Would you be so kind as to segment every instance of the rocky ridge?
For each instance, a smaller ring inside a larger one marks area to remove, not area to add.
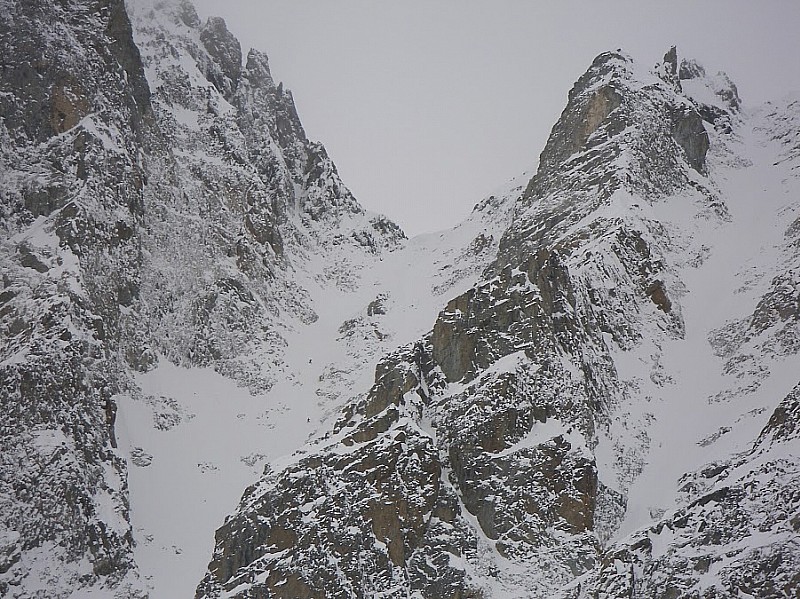
[[[154,162],[149,190],[160,218],[152,220],[147,233],[158,250],[149,264],[145,293],[153,298],[145,303],[158,345],[151,349],[177,363],[213,364],[218,371],[241,380],[255,390],[267,390],[282,370],[281,347],[286,343],[279,334],[281,313],[307,324],[316,318],[307,291],[293,282],[292,270],[308,268],[307,254],[338,245],[375,255],[397,246],[404,236],[397,226],[380,216],[367,214],[343,184],[322,145],[307,140],[290,93],[272,79],[266,55],[250,50],[243,68],[241,47],[220,18],[202,24],[190,2],[180,2],[153,7],[144,2],[134,4],[134,37],[141,51],[164,146],[170,149],[166,164]],[[322,276],[335,278],[336,262],[322,267]]]
[[[535,175],[478,204],[471,218],[454,230],[406,242],[396,224],[364,211],[342,182],[322,145],[307,140],[289,92],[273,80],[265,54],[243,50],[220,18],[202,22],[189,2],[87,0],[75,3],[10,1],[0,5],[0,150],[1,266],[0,593],[10,597],[66,597],[76,592],[121,597],[164,596],[141,561],[147,540],[131,512],[131,484],[147,485],[146,473],[190,435],[205,403],[145,392],[146,377],[166,372],[217,383],[221,374],[257,395],[256,412],[280,395],[312,394],[320,409],[339,413],[303,450],[268,465],[221,528],[197,597],[618,597],[790,596],[798,590],[797,358],[799,254],[797,102],[746,112],[732,81],[670,51],[651,72],[620,52],[602,53],[577,82],[541,156]],[[167,450],[158,456],[130,443],[140,411]],[[260,471],[266,456],[250,453],[232,458]],[[217,463],[197,462],[199,475],[219,476]],[[364,375],[377,362],[371,389]],[[319,347],[307,349],[307,329]]]
[[[735,358],[698,325],[698,299],[714,288],[696,281],[723,253],[747,215],[738,214],[743,196],[728,182],[754,173],[742,138],[761,127],[757,118],[742,114],[737,90],[723,74],[710,80],[696,62],[679,62],[674,48],[651,73],[620,52],[602,54],[577,82],[541,156],[538,170],[515,204],[513,217],[481,282],[446,304],[428,335],[380,361],[370,393],[347,408],[332,432],[248,489],[239,508],[217,532],[217,548],[196,596],[340,597],[395,596],[437,597],[552,596],[560,587],[565,596],[720,596],[738,590],[765,597],[798,589],[791,565],[798,555],[790,525],[796,505],[764,524],[771,532],[760,551],[756,529],[774,498],[795,496],[797,450],[773,439],[776,461],[761,460],[769,423],[757,441],[752,433],[772,412],[774,421],[786,421],[775,391],[795,386],[790,366],[795,350],[768,351],[776,342],[767,339],[746,357]],[[662,471],[668,493],[654,501],[636,483],[657,473],[669,445],[658,416],[665,410],[678,411],[685,396],[736,423],[704,437],[687,437],[698,449],[689,453],[704,474],[687,473],[680,484]],[[741,303],[765,315],[763,333],[787,335],[777,347],[794,349],[796,289],[780,274],[768,290],[762,283],[740,292]],[[697,361],[718,352],[711,365],[722,370],[715,394],[705,398],[689,386],[697,368],[681,362],[674,372],[668,367],[697,346]],[[779,271],[798,256],[791,240],[763,258],[768,271]],[[728,490],[709,489],[705,480],[759,462]],[[728,539],[739,547],[753,577],[736,575],[737,560],[718,561]],[[624,531],[654,521],[648,541],[612,544]],[[731,311],[725,326],[746,337],[760,319],[748,317],[736,324]],[[695,564],[681,550],[687,545],[720,545]],[[772,201],[784,223],[797,216],[797,205]],[[769,570],[778,557],[788,564],[772,582],[754,573]],[[752,485],[774,469],[786,474],[775,482]],[[721,470],[703,465],[717,455],[729,456]],[[761,383],[724,389],[759,372]],[[655,549],[654,535],[668,529],[675,532]],[[725,498],[736,498],[720,513],[707,512]],[[739,270],[730,277],[740,284],[747,278]],[[784,308],[766,308],[774,297]]]
[[[5,3],[0,10],[0,41],[3,55],[0,190],[2,197],[2,349],[0,371],[2,411],[2,464],[0,468],[0,537],[2,545],[0,593],[7,597],[57,595],[55,588],[89,586],[99,583],[135,592],[138,587],[128,515],[125,461],[114,449],[114,394],[124,383],[124,366],[116,350],[123,336],[124,314],[135,298],[142,259],[141,246],[135,232],[143,220],[145,175],[140,153],[152,116],[149,93],[123,2],[86,2],[69,10],[56,3]]]

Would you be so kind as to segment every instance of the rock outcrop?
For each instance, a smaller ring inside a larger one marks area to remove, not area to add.
[[[145,172],[139,155],[153,118],[144,71],[122,0],[79,2],[67,9],[57,2],[7,3],[0,9],[0,41],[3,63],[0,93],[0,183],[2,291],[0,362],[0,410],[3,422],[0,434],[0,536],[3,546],[0,594],[10,597],[30,597],[38,587],[54,597],[68,596],[72,589],[91,586],[125,589],[134,597],[140,588],[133,557],[124,460],[115,450],[113,396],[125,383],[124,367],[115,351],[123,334],[124,312],[138,297],[143,250],[137,232],[143,224]]]
[[[736,86],[722,73],[712,76],[672,48],[651,72],[620,51],[600,54],[575,84],[542,152],[536,174],[477,205],[470,219],[449,234],[420,240],[380,276],[413,272],[419,252],[438,252],[419,297],[443,299],[438,317],[394,342],[405,320],[384,323],[402,307],[378,275],[362,297],[360,275],[404,244],[404,233],[386,217],[365,212],[344,184],[324,146],[307,138],[290,92],[274,80],[265,54],[243,50],[222,19],[201,20],[189,1],[137,1],[129,11],[121,0],[10,2],[0,5],[0,502],[0,595],[17,598],[86,596],[145,597],[150,589],[136,562],[125,455],[118,449],[118,397],[142,400],[141,375],[169,362],[198,369],[208,367],[254,392],[267,392],[279,381],[305,385],[285,361],[288,336],[319,319],[309,290],[357,294],[363,308],[327,324],[352,371],[342,372],[333,361],[312,377],[320,401],[347,402],[331,431],[315,437],[299,452],[266,468],[221,527],[196,597],[409,597],[459,599],[501,597],[655,597],[794,596],[800,587],[797,354],[800,349],[800,140],[800,105],[773,106],[755,115],[743,110]],[[170,397],[152,397],[154,428],[167,434],[190,415]],[[364,363],[395,347],[376,366],[373,385],[355,388]],[[128,462],[144,470],[159,463],[144,447],[129,447]],[[242,456],[253,466],[265,456]]]
[[[692,596],[712,599],[746,594],[753,597],[792,597],[800,588],[800,540],[800,474],[796,460],[798,404],[800,386],[796,386],[778,405],[750,450],[729,460],[713,463],[682,478],[682,491],[687,495],[687,505],[651,527],[637,533],[624,542],[609,548],[597,570],[564,597],[605,597],[660,598]]]
[[[307,139],[290,93],[272,79],[266,55],[251,50],[243,67],[240,47],[221,19],[211,18],[203,25],[190,3],[183,1],[152,8],[138,6],[134,15],[135,35],[148,75],[161,152],[151,152],[147,195],[159,218],[150,220],[146,242],[150,249],[143,283],[142,315],[153,334],[150,339],[138,339],[131,353],[162,354],[178,364],[208,365],[256,390],[268,390],[284,368],[281,355],[285,342],[278,332],[277,321],[286,316],[307,323],[316,319],[306,291],[294,283],[291,270],[304,267],[306,254],[337,243],[375,254],[396,247],[405,238],[401,230],[387,219],[366,213],[341,181],[323,146]],[[147,368],[151,357],[133,359]],[[184,66],[195,63],[197,71]]]

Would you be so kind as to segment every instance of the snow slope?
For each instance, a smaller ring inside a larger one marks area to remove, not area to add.
[[[771,414],[777,398],[785,397],[798,381],[798,356],[760,356],[756,370],[744,373],[731,371],[713,343],[715,333],[730,323],[748,318],[769,289],[772,279],[786,268],[787,242],[784,234],[800,213],[796,198],[800,189],[788,166],[776,166],[781,147],[767,132],[768,121],[763,108],[745,116],[728,148],[712,155],[711,170],[730,217],[723,223],[687,222],[687,211],[676,204],[659,206],[653,216],[670,228],[697,231],[686,254],[703,258],[698,262],[687,263],[678,274],[686,287],[680,303],[686,331],[682,339],[670,339],[662,349],[660,366],[667,380],[657,385],[645,370],[634,375],[646,385],[642,391],[653,398],[648,407],[654,418],[649,432],[651,443],[643,472],[631,488],[628,499],[629,509],[617,535],[622,536],[651,523],[654,517],[681,504],[679,479],[685,472],[749,449]],[[728,151],[736,155],[737,161],[731,163]]]
[[[797,552],[787,533],[788,514],[765,517],[778,492],[793,496],[796,457],[791,444],[776,441],[765,455],[752,449],[768,421],[776,429],[790,410],[797,362],[796,201],[790,168],[773,168],[796,155],[790,117],[741,113],[735,87],[722,74],[709,82],[697,63],[679,63],[674,47],[652,73],[621,53],[602,53],[577,82],[541,156],[539,168],[516,202],[491,263],[474,285],[449,299],[430,332],[378,362],[370,392],[354,398],[324,442],[309,444],[249,488],[238,508],[218,530],[214,554],[197,593],[203,597],[255,594],[414,597],[503,596],[651,596],[656,588],[674,597],[689,589],[767,593],[766,581],[743,584],[736,567],[753,573],[778,554],[787,556],[777,580],[787,589],[797,584],[790,574]],[[786,475],[767,485],[765,476],[776,463]],[[774,534],[763,536],[759,523],[774,522]],[[687,558],[681,551],[687,544],[697,549]]]
[[[136,541],[136,560],[151,589],[151,599],[191,596],[204,572],[214,546],[214,530],[237,505],[243,489],[256,480],[271,463],[298,450],[330,430],[344,405],[370,386],[377,362],[387,353],[420,337],[431,328],[444,299],[469,288],[494,256],[499,239],[522,185],[515,180],[477,207],[472,216],[453,230],[412,238],[400,249],[378,256],[339,246],[333,252],[312,256],[297,269],[296,285],[308,291],[310,306],[318,317],[313,323],[285,321],[284,376],[267,393],[255,395],[209,368],[183,368],[162,359],[156,369],[136,377],[142,394],[117,397],[119,408],[117,425],[120,448],[128,458],[131,515]]]

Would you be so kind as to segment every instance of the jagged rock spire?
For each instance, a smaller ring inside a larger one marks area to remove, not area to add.
[[[655,66],[655,72],[666,82],[672,85],[677,93],[682,93],[680,82],[678,63],[678,56],[676,46],[672,46],[664,56],[663,61]]]

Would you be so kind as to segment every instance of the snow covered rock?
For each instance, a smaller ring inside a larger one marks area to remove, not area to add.
[[[281,355],[286,342],[279,331],[293,319],[309,324],[316,319],[307,291],[295,284],[292,269],[306,269],[308,253],[330,245],[343,243],[356,250],[377,253],[396,247],[405,238],[399,228],[385,218],[367,214],[340,180],[334,166],[321,144],[308,141],[288,91],[273,81],[265,54],[250,50],[243,68],[240,46],[221,19],[211,18],[203,26],[189,2],[151,3],[134,2],[134,35],[142,54],[160,135],[150,157],[147,199],[158,218],[150,219],[145,242],[147,262],[141,305],[152,338],[138,341],[151,357],[162,353],[177,364],[210,366],[257,391],[267,391],[285,368]]]
[[[365,211],[345,186],[323,146],[307,139],[289,91],[273,79],[265,54],[243,50],[220,18],[202,22],[186,0],[130,2],[111,0],[4,2],[0,8],[0,110],[0,331],[0,595],[20,598],[94,593],[122,597],[197,593],[197,597],[655,597],[790,596],[798,591],[798,353],[800,341],[800,104],[793,102],[746,111],[733,82],[669,51],[652,72],[619,51],[599,55],[571,91],[535,170],[477,205],[470,218],[452,230],[408,240],[393,222]],[[188,515],[203,514],[190,533],[155,530]],[[235,510],[210,538],[240,490],[262,470]],[[298,447],[308,433],[311,441],[292,456],[276,460],[277,447]]]
[[[126,458],[116,444],[118,401],[126,396],[146,401],[136,378],[162,361],[214,368],[253,390],[267,390],[284,372],[285,331],[316,319],[307,290],[293,281],[295,269],[305,270],[322,247],[341,247],[328,253],[318,266],[323,274],[347,256],[376,256],[403,243],[405,236],[389,219],[366,213],[341,181],[323,147],[306,139],[289,93],[272,81],[264,56],[253,52],[243,66],[240,46],[220,18],[201,23],[189,2],[132,2],[133,18],[122,0],[87,0],[76,2],[5,2],[0,9],[0,47],[4,63],[0,89],[0,246],[2,277],[0,296],[0,377],[2,426],[0,440],[0,595],[12,597],[60,597],[95,591],[123,597],[145,596],[148,590],[134,559],[134,533],[130,518]],[[142,447],[128,456],[135,467],[151,467],[154,457]]]
[[[608,549],[599,568],[563,596],[571,597],[696,597],[711,598],[736,596],[744,593],[753,597],[788,597],[795,594],[800,586],[800,475],[797,458],[797,426],[800,386],[796,386],[778,405],[751,450],[729,460],[712,464],[681,478],[682,490],[690,499],[687,505],[655,525]]]
[[[776,542],[761,545],[759,524],[781,496],[795,497],[797,456],[782,443],[774,444],[775,458],[748,470],[753,453],[741,453],[768,407],[778,403],[768,391],[795,385],[787,356],[796,357],[795,285],[779,269],[796,258],[796,248],[766,225],[745,235],[755,243],[775,243],[763,259],[775,276],[770,287],[760,278],[741,291],[739,304],[707,318],[708,298],[735,291],[746,279],[743,272],[721,269],[735,243],[748,223],[748,200],[731,181],[767,164],[750,161],[751,138],[766,126],[744,123],[735,86],[722,76],[710,81],[696,63],[681,62],[673,48],[651,73],[620,52],[601,54],[576,84],[542,154],[537,173],[519,196],[482,280],[447,303],[427,336],[380,361],[370,393],[347,406],[334,430],[248,490],[238,510],[218,532],[215,553],[197,596],[356,596],[482,597],[503,596],[678,596],[697,581],[724,594],[740,590],[765,597],[776,591],[758,573],[783,560],[778,580],[783,593],[797,590],[792,574],[797,555],[789,511],[768,521]],[[736,559],[714,567],[723,551],[686,556],[682,547],[734,542],[752,577],[736,574]],[[389,448],[399,441],[420,459],[416,477],[404,478],[401,494],[394,481],[408,472]],[[708,480],[745,466],[732,491],[709,486]],[[362,559],[356,560],[335,540],[348,532],[359,535]],[[349,499],[347,517],[315,507],[342,493]],[[291,521],[294,533],[279,543],[266,539],[279,523]],[[613,543],[633,530],[635,539],[681,529],[665,540]],[[673,425],[691,417],[686,410],[701,410],[705,416],[677,436]],[[798,205],[774,204],[786,225],[795,221]],[[367,484],[357,475],[365,461],[382,472]],[[425,506],[422,518],[405,519],[411,504]],[[772,482],[763,477],[773,470],[787,474]],[[304,510],[314,512],[313,522],[301,523]],[[749,400],[764,408],[742,413]],[[715,92],[695,100],[699,86]],[[297,495],[296,489],[315,489],[316,496]],[[449,506],[445,516],[432,507],[439,502]],[[785,407],[772,420],[786,423]]]
[[[141,248],[136,233],[142,223],[144,174],[140,152],[151,115],[149,93],[123,1],[84,1],[65,7],[58,2],[6,3],[0,9],[0,45],[5,65],[0,85],[3,118],[0,124],[0,183],[2,289],[0,363],[0,408],[3,422],[0,434],[0,536],[3,540],[3,564],[0,568],[0,595],[11,597],[67,597],[75,590],[91,587],[118,589],[127,596],[137,596],[142,588],[133,559],[133,542],[128,510],[125,460],[115,451],[115,405],[111,397],[125,384],[125,368],[117,352],[124,327],[124,314],[138,295]]]

